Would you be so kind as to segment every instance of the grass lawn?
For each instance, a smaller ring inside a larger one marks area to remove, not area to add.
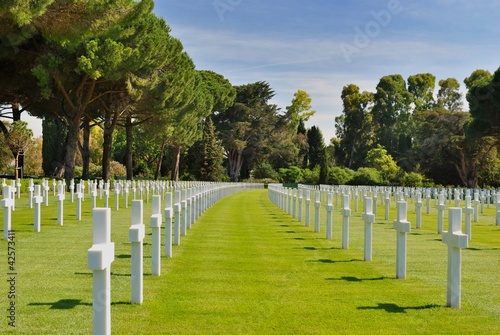
[[[254,190],[233,195],[220,201],[203,214],[173,250],[174,258],[162,258],[161,276],[151,276],[151,229],[148,224],[152,204],[144,203],[144,222],[147,226],[144,253],[144,304],[130,305],[130,262],[131,246],[128,240],[131,209],[112,210],[112,240],[115,244],[115,260],[111,265],[112,330],[114,334],[500,334],[500,227],[495,226],[494,207],[485,210],[478,223],[473,223],[472,240],[462,252],[462,306],[460,310],[446,307],[446,282],[447,248],[437,233],[437,216],[434,207],[429,215],[423,214],[422,229],[415,229],[414,204],[409,204],[408,219],[412,224],[412,232],[408,234],[407,279],[395,279],[396,234],[392,227],[395,211],[394,201],[391,207],[390,220],[384,221],[384,206],[379,203],[377,219],[373,227],[373,262],[363,261],[363,224],[361,220],[362,203],[350,219],[350,249],[341,250],[341,215],[336,207],[333,219],[333,240],[326,240],[326,224],[325,209],[321,209],[321,233],[314,233],[314,205],[311,206],[311,226],[307,227],[272,204],[267,197],[267,190]],[[9,327],[7,318],[9,303],[7,241],[0,241],[3,258],[0,262],[1,285],[0,308],[3,312],[0,333],[33,334],[90,334],[92,330],[92,271],[87,269],[87,251],[92,244],[92,229],[90,199],[84,201],[82,221],[76,221],[75,203],[65,202],[65,225],[58,228],[56,198],[51,196],[49,208],[42,205],[42,226],[40,234],[33,232],[33,209],[28,209],[26,195],[16,202],[16,210],[12,213],[16,256],[16,328]],[[114,209],[114,198],[109,203]],[[3,208],[0,217],[3,223]]]

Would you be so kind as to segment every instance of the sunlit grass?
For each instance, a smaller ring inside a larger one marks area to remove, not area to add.
[[[415,229],[414,204],[409,204],[408,219],[412,224],[412,231],[408,236],[407,280],[395,279],[395,255],[396,233],[391,227],[395,214],[394,202],[391,207],[390,220],[384,221],[384,206],[379,203],[377,219],[373,231],[373,262],[363,262],[363,224],[361,220],[361,200],[358,213],[353,211],[350,230],[350,249],[341,250],[341,214],[335,207],[333,241],[325,240],[325,208],[321,208],[321,233],[314,233],[314,210],[311,206],[311,227],[307,227],[273,205],[267,198],[267,190],[241,193],[221,200],[204,214],[173,249],[173,259],[162,258],[162,276],[151,276],[151,238],[149,224],[150,204],[145,203],[144,219],[147,229],[144,254],[144,304],[130,305],[130,244],[127,237],[130,224],[130,209],[112,210],[112,239],[115,243],[115,260],[112,264],[112,330],[114,334],[428,334],[499,334],[500,327],[500,227],[495,226],[494,207],[485,210],[478,223],[473,223],[472,238],[468,249],[463,250],[462,279],[462,309],[446,308],[446,273],[447,249],[437,232],[436,209],[423,216],[423,229]],[[51,197],[50,207],[42,206],[42,232],[33,233],[33,210],[27,208],[27,198],[21,198],[13,215],[13,227],[16,231],[17,309],[17,326],[14,332],[22,334],[91,334],[92,272],[87,269],[87,251],[92,244],[92,227],[89,198],[84,201],[83,221],[75,221],[75,203],[66,202],[64,227],[58,227],[55,197]],[[0,309],[5,310],[9,301],[6,293],[0,295]],[[4,259],[0,272],[5,277],[8,270],[6,252],[2,252]],[[8,330],[6,318],[2,318],[1,331]],[[6,280],[2,280],[1,292],[7,291]],[[7,242],[1,241],[0,248],[7,250]],[[3,223],[3,208],[0,217]]]

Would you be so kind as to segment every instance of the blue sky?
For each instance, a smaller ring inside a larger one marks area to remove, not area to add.
[[[170,0],[164,1],[156,0],[155,13],[163,17],[171,28],[172,35],[179,38],[198,69],[212,70],[223,75],[235,86],[266,80],[277,93],[273,101],[284,111],[298,89],[306,90],[312,98],[312,106],[317,112],[306,126],[318,125],[323,133],[327,143],[334,134],[334,118],[342,113],[342,102],[340,98],[342,87],[352,83],[365,90],[374,92],[379,79],[385,75],[399,73],[406,79],[413,74],[430,72],[436,76],[436,87],[439,80],[454,77],[463,85],[463,80],[476,69],[486,69],[493,73],[500,65],[500,25],[498,21],[500,1],[430,0],[356,0],[352,1],[328,0]]]

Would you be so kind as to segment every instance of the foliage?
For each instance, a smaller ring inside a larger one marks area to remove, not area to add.
[[[277,180],[278,178],[278,174],[271,165],[267,162],[261,162],[261,163],[257,165],[254,169],[252,174],[255,179],[266,179]]]
[[[42,167],[42,141],[43,143],[42,137],[32,139],[32,144],[28,150],[25,154],[24,163],[24,176],[32,176],[36,177],[45,175]]]
[[[306,184],[312,184],[316,185],[319,184],[320,178],[320,166],[318,165],[311,170],[312,169],[302,169],[302,179],[299,181]]]
[[[352,178],[349,183],[351,185],[358,185],[379,186],[388,184],[384,180],[384,178],[380,172],[374,168],[370,168],[364,167],[357,170]]]
[[[351,168],[358,167],[363,165],[366,154],[373,142],[373,128],[371,110],[373,106],[374,97],[372,93],[365,91],[361,93],[358,86],[351,84],[343,87],[341,97],[343,101],[343,114],[335,118],[336,124],[336,134],[340,140],[335,152],[336,160],[345,166]]]
[[[301,181],[303,177],[303,175],[302,171],[299,167],[293,166],[289,167],[291,168],[283,168],[279,169],[279,173],[278,177],[281,183],[297,183]]]
[[[312,126],[307,132],[308,146],[308,163],[309,161],[308,168],[313,169],[318,165],[322,165],[325,154],[325,145],[323,135],[320,129],[316,126]]]
[[[329,169],[328,180],[328,184],[333,185],[348,185],[351,183],[351,179],[355,176],[355,171],[348,168],[338,167],[339,166],[335,166]]]
[[[372,112],[374,125],[375,138],[378,144],[384,147],[396,160],[409,149],[408,140],[411,136],[411,129],[410,124],[411,120],[410,111],[410,105],[413,101],[413,95],[407,90],[405,81],[400,74],[383,76],[377,85],[374,97],[374,104]]]
[[[445,80],[440,80],[439,83],[440,88],[438,92],[438,100],[437,104],[439,108],[444,108],[450,111],[455,112],[462,111],[462,96],[459,91],[460,85],[458,81],[454,78],[448,78]]]
[[[416,172],[411,172],[409,173],[404,173],[404,175],[401,181],[401,185],[403,186],[410,187],[421,187],[425,186],[423,185],[425,177],[421,174]]]
[[[394,180],[398,174],[399,168],[396,163],[393,159],[391,155],[388,154],[386,149],[379,144],[375,148],[371,149],[367,154],[366,161],[366,167],[376,168],[380,173],[383,179],[384,180],[389,182]]]
[[[208,118],[205,128],[203,136],[203,162],[200,171],[201,173],[200,180],[205,181],[221,181],[224,173],[224,169],[222,165],[223,161],[223,147],[219,142],[216,137],[216,133],[214,125],[211,119],[212,118]]]
[[[60,170],[63,165],[64,155],[64,149],[65,139],[67,131],[63,123],[56,118],[52,117],[45,117],[42,121],[43,136],[42,149],[42,153],[43,159],[42,166],[45,176],[53,176],[57,174],[57,170]]]
[[[258,162],[266,159],[270,150],[271,137],[267,134],[273,134],[274,130],[280,125],[280,119],[277,106],[269,103],[275,93],[267,82],[256,82],[251,84],[236,86],[236,97],[233,105],[225,110],[215,112],[212,117],[217,129],[220,133],[225,152],[228,162],[228,170],[231,181],[238,181],[242,169],[245,163],[247,173],[249,173]]]
[[[413,75],[408,78],[408,91],[412,94],[415,107],[415,110],[421,111],[422,110],[427,110],[433,108],[435,105],[434,97],[433,97],[435,85],[435,76],[429,73],[423,73],[419,74]]]
[[[302,90],[298,90],[294,95],[294,97],[291,102],[291,105],[286,107],[286,116],[289,123],[289,126],[292,132],[296,132],[301,121],[303,122],[308,121],[310,117],[314,115],[316,112],[315,110],[311,110],[311,105],[312,99],[306,91]]]

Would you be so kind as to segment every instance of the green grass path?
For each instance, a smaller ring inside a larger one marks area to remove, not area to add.
[[[267,189],[235,194],[218,202],[203,215],[173,249],[174,257],[170,259],[162,258],[162,276],[151,276],[150,235],[149,220],[150,204],[145,204],[145,220],[146,228],[144,277],[144,304],[130,305],[130,245],[128,235],[130,209],[112,210],[112,239],[116,244],[115,260],[112,264],[112,334],[500,334],[500,229],[489,221],[474,225],[470,248],[463,251],[462,294],[462,309],[446,308],[446,247],[434,230],[435,215],[424,216],[423,229],[408,234],[408,267],[406,280],[395,279],[395,235],[391,221],[380,220],[381,213],[374,226],[373,262],[363,262],[363,226],[360,213],[353,213],[351,219],[350,250],[341,250],[340,212],[334,211],[334,240],[325,240],[325,213],[322,207],[322,232],[316,233],[273,205],[267,198]],[[32,233],[32,210],[23,210],[21,203],[14,213],[19,272],[17,286],[17,334],[91,334],[91,271],[87,270],[86,253],[91,244],[90,201],[85,201],[84,220],[76,223],[70,204],[65,210],[69,217],[63,227],[56,227],[57,221],[50,218],[43,222],[41,233]],[[0,296],[2,311],[7,304],[6,293]],[[7,328],[6,321],[1,321],[0,332]],[[410,208],[408,220],[414,224]],[[44,210],[54,212],[55,205]],[[7,248],[2,240],[0,248]]]

